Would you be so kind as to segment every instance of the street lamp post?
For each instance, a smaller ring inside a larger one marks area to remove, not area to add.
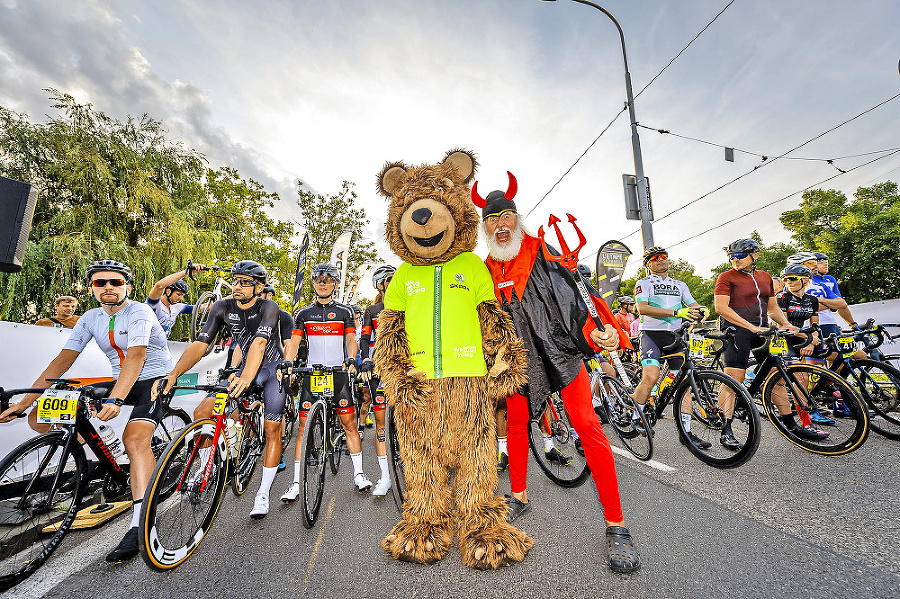
[[[575,2],[591,6],[605,14],[615,25],[620,36],[625,70],[625,78],[627,102],[631,124],[633,152],[638,195],[638,202],[641,224],[642,239],[645,250],[654,245],[651,219],[651,210],[648,185],[644,174],[640,143],[634,106],[631,78],[628,66],[624,34],[620,25],[610,12],[593,2],[586,0],[572,0]],[[544,1],[556,1],[554,0],[540,0]]]

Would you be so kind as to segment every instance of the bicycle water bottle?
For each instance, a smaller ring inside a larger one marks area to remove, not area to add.
[[[238,441],[236,421],[228,417],[225,424],[225,431],[228,447],[228,454],[230,458],[236,457],[238,453]]]
[[[669,372],[663,380],[659,384],[657,395],[658,396],[662,395],[666,387],[670,384],[675,380],[675,373]]]
[[[99,435],[110,451],[111,455],[115,458],[120,457],[124,452],[121,442],[112,427],[105,425],[101,425],[98,429]]]

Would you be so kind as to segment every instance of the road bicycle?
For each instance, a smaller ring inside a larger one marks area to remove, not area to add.
[[[118,464],[113,448],[106,444],[91,421],[91,410],[98,411],[102,408],[101,401],[111,390],[105,387],[81,386],[79,381],[70,379],[48,379],[53,385],[48,389],[35,388],[0,390],[0,411],[6,410],[12,397],[30,393],[42,393],[36,404],[38,422],[52,425],[52,429],[21,444],[0,461],[0,591],[11,588],[35,572],[59,546],[75,520],[79,509],[87,505],[98,490],[103,504],[109,501],[130,501],[129,464]],[[154,456],[158,457],[167,445],[191,420],[186,413],[163,402],[163,420],[157,426],[151,441]],[[160,481],[161,493],[170,493],[175,482],[170,478]],[[79,436],[98,459],[89,463]]]
[[[294,370],[303,378],[302,386],[313,396],[313,402],[304,402],[303,409],[309,409],[301,440],[303,470],[301,483],[303,499],[302,514],[304,527],[311,528],[316,522],[321,505],[324,491],[326,460],[330,465],[332,473],[337,474],[341,457],[345,453],[349,453],[346,448],[346,434],[338,417],[338,409],[345,407],[348,402],[335,396],[334,374],[344,371],[342,366],[326,367],[317,363],[310,367],[305,367]],[[355,386],[353,378],[348,374],[346,383],[352,395]]]
[[[822,341],[837,355],[828,368],[844,377],[851,386],[865,401],[869,409],[870,426],[873,430],[890,439],[900,440],[900,370],[883,360],[883,355],[878,348],[887,339],[892,338],[882,326],[874,326],[874,320],[870,320],[862,328],[848,331],[842,331],[839,336],[831,334]],[[871,358],[865,359],[855,358],[859,344]]]
[[[605,374],[601,368],[599,360],[596,356],[586,361],[595,408],[602,423],[610,425],[623,444],[638,460],[647,461],[653,456],[653,430],[644,411],[629,392],[628,387],[618,379]]]
[[[218,273],[212,289],[203,292],[199,297],[192,310],[190,328],[190,339],[193,343],[202,330],[209,316],[212,305],[216,302],[231,294],[232,286],[222,275],[230,274],[230,269],[224,269],[214,266],[198,269],[202,272],[214,271]],[[210,342],[204,355],[208,355],[215,347],[219,346],[224,334],[220,331],[214,340]],[[195,270],[192,266],[192,261],[189,260],[186,268],[187,276],[193,280]]]
[[[238,369],[220,369],[220,381],[213,385],[173,386],[169,395],[178,390],[202,391],[216,395],[212,417],[193,421],[167,445],[150,479],[140,515],[139,544],[142,557],[147,565],[156,570],[170,570],[184,563],[197,548],[211,527],[221,503],[225,487],[230,480],[233,493],[239,496],[246,491],[264,450],[264,406],[259,385],[252,384],[236,401],[227,394],[228,376]]]
[[[734,468],[746,463],[757,451],[761,435],[759,414],[746,388],[740,383],[723,372],[704,367],[697,362],[705,357],[706,339],[726,340],[734,334],[732,330],[720,335],[709,331],[693,332],[693,324],[685,321],[675,333],[673,344],[661,348],[659,387],[653,413],[659,419],[670,402],[673,408],[673,416],[680,440],[694,456],[705,463],[718,468]],[[720,441],[723,432],[729,424],[732,433],[741,446],[736,450],[725,447]],[[683,362],[674,377],[669,376],[671,359]],[[733,399],[732,416],[729,420],[726,402]],[[722,402],[721,392],[727,390],[726,401]],[[691,423],[690,431],[686,430],[686,419]],[[682,418],[689,413],[690,419]]]
[[[868,411],[863,401],[849,383],[841,376],[819,365],[799,361],[790,355],[788,338],[795,335],[806,335],[805,343],[794,345],[796,351],[810,342],[812,333],[819,330],[817,325],[802,329],[798,332],[780,331],[774,325],[768,331],[757,333],[765,342],[752,351],[762,358],[756,369],[756,376],[746,388],[751,395],[761,394],[762,405],[769,419],[778,431],[792,443],[808,451],[824,455],[842,455],[858,449],[868,436],[869,428]],[[818,413],[826,417],[833,413],[836,401],[841,401],[847,410],[847,416],[832,418],[833,422],[823,430],[815,429],[811,422],[811,414]],[[794,419],[795,415],[801,420],[799,426]],[[767,349],[765,357],[759,355]]]
[[[560,394],[556,391],[544,400],[542,409],[530,419],[528,427],[529,446],[539,466],[552,482],[560,486],[569,488],[579,486],[585,482],[590,472],[577,435],[572,425]],[[547,447],[552,444],[553,450]]]

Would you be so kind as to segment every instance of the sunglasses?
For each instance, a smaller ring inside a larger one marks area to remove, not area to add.
[[[333,278],[329,276],[322,276],[324,277],[319,277],[314,279],[313,281],[314,283],[322,285],[327,284],[333,281]]]
[[[667,254],[658,254],[654,256],[653,256],[648,259],[648,262],[658,262],[663,260],[667,260],[668,256]]]
[[[800,281],[804,279],[806,277],[796,276],[786,276],[782,278],[784,281],[793,282]]]
[[[255,280],[242,278],[232,278],[232,286],[248,287],[252,287],[258,283]]]
[[[102,288],[109,284],[115,287],[121,287],[126,285],[126,281],[121,278],[112,278],[108,279],[99,278],[91,280],[91,286],[95,288]]]
[[[751,255],[751,253],[747,252],[738,252],[730,255],[729,258],[731,260],[739,259],[743,259]]]

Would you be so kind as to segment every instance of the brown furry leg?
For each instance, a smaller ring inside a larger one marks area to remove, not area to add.
[[[467,403],[462,412],[450,414],[451,421],[461,417],[467,420],[467,426],[456,427],[458,454],[453,492],[457,510],[458,528],[458,541],[462,562],[467,566],[479,569],[493,569],[523,560],[527,552],[533,545],[533,540],[507,522],[507,509],[504,499],[495,495],[498,479],[496,468],[495,422],[493,414],[493,399],[488,398],[485,392],[487,382],[483,379],[457,379],[455,396],[468,398],[459,403]]]
[[[451,510],[448,467],[436,456],[437,441],[433,435],[440,417],[436,410],[429,409],[422,411],[398,406],[395,413],[399,446],[404,463],[404,470],[407,492],[404,499],[402,519],[382,541],[382,547],[396,559],[425,564],[436,562],[445,555],[453,541],[453,523],[450,516]]]

